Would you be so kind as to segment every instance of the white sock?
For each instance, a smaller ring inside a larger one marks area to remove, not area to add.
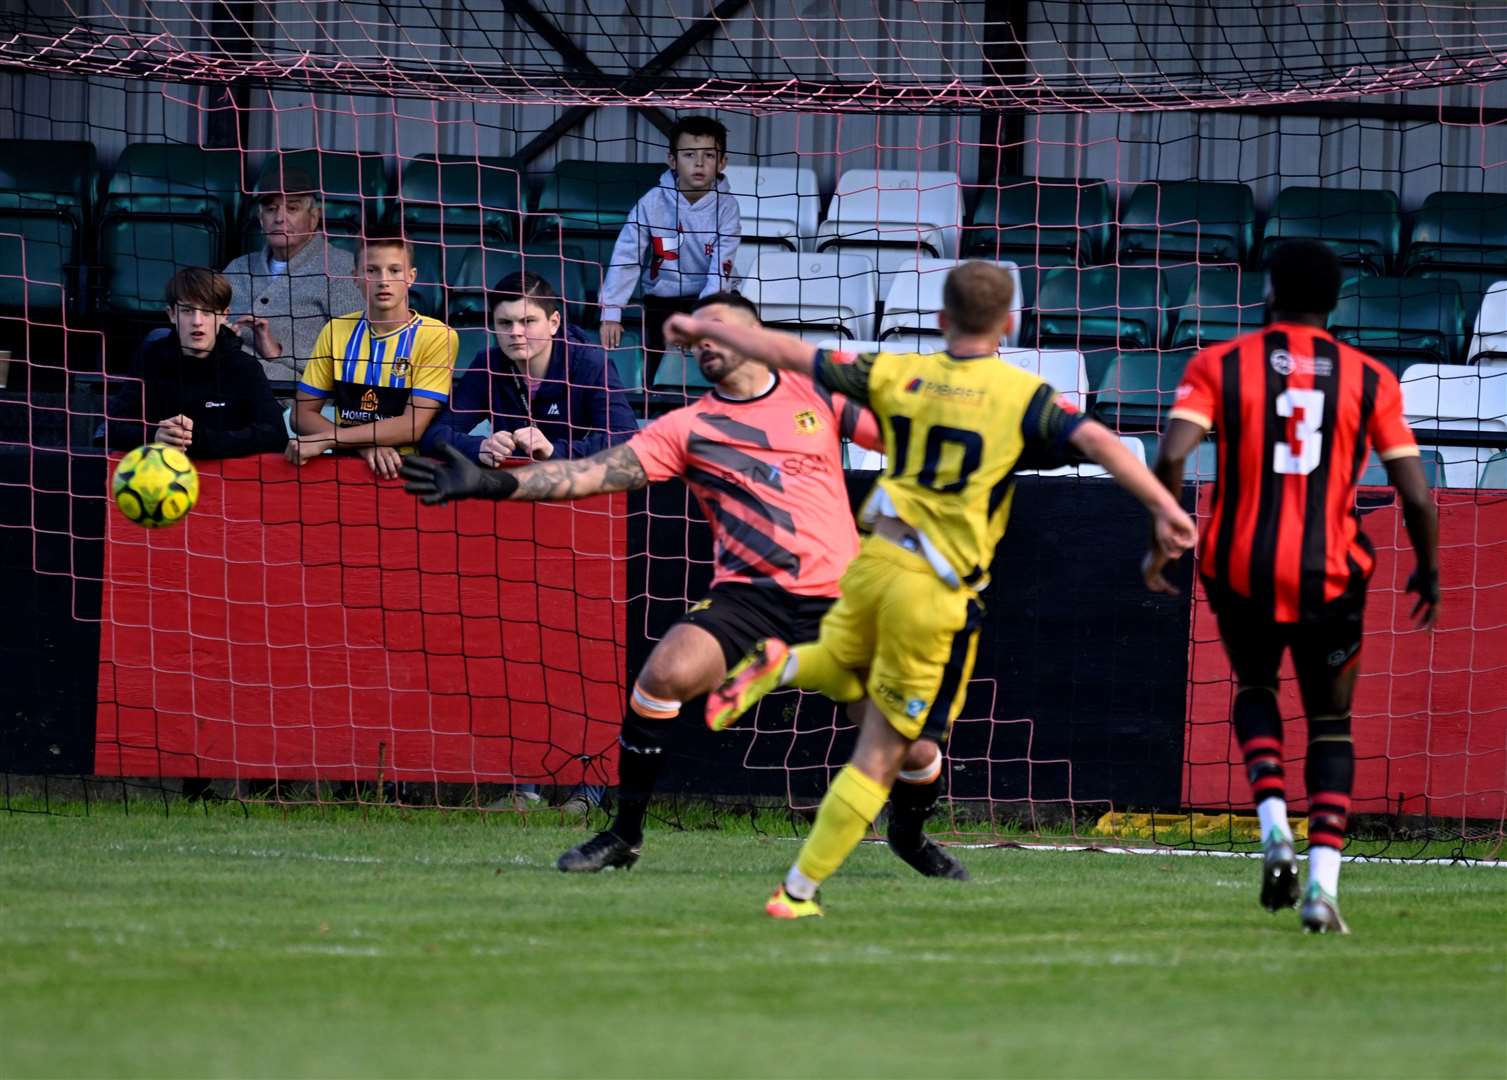
[[[1322,891],[1332,897],[1337,897],[1338,881],[1341,865],[1341,854],[1339,850],[1326,846],[1311,846],[1309,852],[1309,883],[1317,883]]]
[[[814,881],[802,873],[793,865],[787,874],[784,883],[784,888],[787,895],[794,899],[801,900],[810,900],[815,894],[819,886],[819,882]]]
[[[798,660],[796,652],[792,649],[789,653],[780,679],[781,685],[789,685],[796,675],[798,668]]]
[[[1269,797],[1258,804],[1257,808],[1263,844],[1274,830],[1291,843],[1293,836],[1288,818],[1286,800],[1279,797]]]

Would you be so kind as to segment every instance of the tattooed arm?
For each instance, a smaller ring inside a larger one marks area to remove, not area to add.
[[[447,460],[438,462],[410,455],[402,467],[406,490],[428,505],[441,505],[449,501],[468,498],[511,499],[526,501],[560,501],[639,488],[648,485],[648,476],[634,451],[626,444],[619,444],[582,459],[544,461],[513,469],[484,470],[445,442],[437,447]]]
[[[581,459],[542,461],[508,471],[516,481],[516,490],[506,497],[514,500],[537,501],[556,501],[574,499],[596,494],[633,490],[647,485],[648,478],[636,454],[625,444],[618,444]]]

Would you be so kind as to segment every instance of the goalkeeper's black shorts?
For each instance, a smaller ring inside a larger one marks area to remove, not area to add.
[[[774,585],[754,585],[744,582],[726,582],[712,587],[704,599],[691,607],[680,621],[700,627],[713,635],[721,645],[729,669],[742,659],[758,641],[772,637],[793,645],[817,640],[822,618],[837,598],[796,595]]]

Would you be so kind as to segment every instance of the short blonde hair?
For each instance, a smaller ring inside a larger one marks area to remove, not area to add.
[[[996,265],[978,261],[969,261],[958,266],[949,272],[943,288],[943,308],[952,327],[964,333],[975,334],[987,332],[1003,323],[1011,311],[1015,292],[1013,280],[1007,270]]]

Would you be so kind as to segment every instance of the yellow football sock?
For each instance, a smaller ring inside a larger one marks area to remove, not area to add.
[[[865,775],[852,765],[847,765],[834,779],[820,806],[813,828],[798,854],[794,868],[806,879],[817,885],[834,873],[863,837],[886,803],[890,789]]]
[[[857,701],[864,697],[865,691],[862,681],[854,672],[840,666],[830,652],[819,641],[795,646],[791,651],[796,664],[796,670],[786,685],[817,692],[836,702],[843,703]]]

